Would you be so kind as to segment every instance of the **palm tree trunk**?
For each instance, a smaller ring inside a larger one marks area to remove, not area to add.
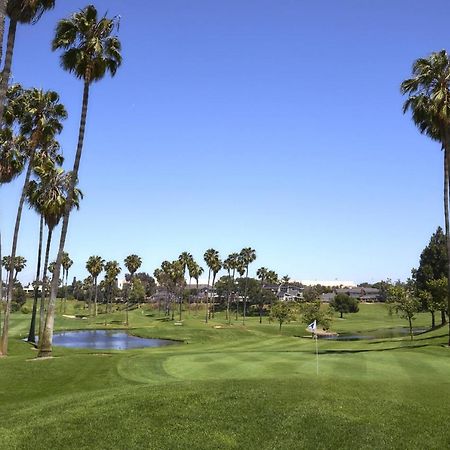
[[[198,305],[199,297],[198,288],[199,280],[200,279],[196,278],[196,311],[198,315],[198,313],[199,308]]]
[[[206,301],[206,308],[205,319],[205,323],[208,323],[209,305],[209,287],[210,281],[211,269],[209,269],[208,276],[207,292]]]
[[[445,226],[447,248],[448,266],[447,268],[448,272],[448,284],[447,303],[447,307],[450,315],[450,236],[449,213],[449,175],[450,157],[449,152],[450,150],[447,143],[450,142],[447,133],[446,134],[444,153],[444,204]],[[450,346],[450,319],[449,321],[448,345]],[[444,313],[444,320],[445,318],[445,311]]]
[[[1,318],[3,306],[3,275],[2,277],[3,271],[3,267],[1,263],[2,259],[1,244],[1,231],[0,233],[0,334],[1,336],[2,323]]]
[[[248,282],[248,266],[247,264],[246,272],[246,276],[244,292],[244,298],[243,317],[243,325],[245,325],[246,313],[247,296]]]
[[[3,45],[4,31],[6,15],[7,0],[0,0],[0,64],[1,64],[3,57]],[[3,102],[3,99],[0,100]]]
[[[97,306],[98,292],[97,277],[95,277],[94,282],[95,289],[94,304],[94,317],[98,316],[97,315]]]
[[[39,286],[41,266],[42,253],[43,235],[44,222],[44,218],[41,214],[40,221],[39,235],[38,254],[37,269],[36,274],[34,292],[33,306],[32,310],[32,314],[29,332],[28,336],[27,341],[31,343],[36,343],[35,336],[35,328],[37,307],[39,291]]]
[[[22,212],[28,186],[34,161],[35,149],[33,149],[30,157],[22,191],[18,207],[14,231],[11,254],[10,257],[12,263],[15,259],[18,239]],[[0,355],[7,355],[8,345],[9,318],[10,314],[14,283],[13,269],[12,267],[8,283],[7,298],[4,317],[4,323],[0,346]]]
[[[68,277],[68,273],[69,269],[67,269],[66,272],[65,282],[64,293],[64,301],[63,314],[67,313],[66,312],[66,307],[67,295]]]
[[[3,120],[4,104],[10,76],[12,63],[17,25],[17,21],[11,19],[9,24],[5,62],[1,76],[0,87],[0,126]],[[4,4],[7,3],[5,0],[1,0],[0,4],[0,8],[6,8]],[[0,19],[2,23],[3,31],[4,29],[4,17],[2,21],[1,16],[0,15]],[[0,33],[2,39],[4,31]],[[0,43],[4,41],[2,40]],[[1,9],[0,10],[1,15]]]
[[[213,271],[212,288],[211,304],[212,318],[216,317],[215,316],[215,296],[214,289],[216,273],[214,272]]]
[[[189,291],[188,298],[188,314],[190,317],[191,309],[191,288],[192,276],[190,276],[189,283],[189,288],[188,293]]]
[[[49,259],[50,248],[51,244],[53,229],[49,228],[48,233],[47,239],[46,250],[44,260],[44,264],[42,280],[43,280],[41,296],[40,309],[39,335],[39,342],[41,341],[42,333],[44,328],[45,320],[45,301],[47,284],[46,282],[47,274]]]
[[[227,306],[226,319],[230,324],[230,297],[231,293],[230,291],[231,277],[231,273],[229,269],[228,270],[227,297]]]
[[[66,205],[63,220],[59,247],[51,287],[51,291],[46,320],[41,343],[39,347],[38,357],[52,356],[52,345],[54,322],[55,308],[59,277],[68,228],[70,212],[72,207],[73,194],[78,178],[78,172],[82,153],[85,130],[89,96],[89,76],[84,83],[84,88],[82,104],[82,109],[77,148],[69,189],[66,200]]]

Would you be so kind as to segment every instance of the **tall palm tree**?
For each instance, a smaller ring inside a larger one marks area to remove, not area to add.
[[[178,297],[179,309],[179,319],[181,322],[182,316],[182,294],[185,284],[185,279],[184,270],[185,272],[184,264],[182,260],[179,259],[172,262],[168,267],[168,272],[167,272],[170,282],[170,288],[172,291],[174,298]],[[174,312],[172,308],[172,318],[173,320]]]
[[[45,301],[47,286],[47,274],[53,231],[60,221],[64,212],[66,203],[66,197],[70,181],[70,175],[62,169],[55,166],[54,161],[50,158],[43,158],[39,166],[35,167],[34,171],[39,177],[38,181],[33,180],[29,182],[27,193],[28,200],[30,204],[43,218],[48,230],[42,278],[43,283],[41,292],[39,334],[40,336],[44,327],[45,313]],[[72,206],[79,209],[80,200],[83,196],[82,192],[77,189],[73,193],[74,196]]]
[[[190,276],[191,274],[193,279],[194,278],[196,282],[196,289],[197,303],[196,309],[198,312],[198,299],[199,291],[198,293],[199,279],[202,274],[203,274],[204,270],[198,263],[194,262],[193,262],[189,270]]]
[[[98,286],[98,277],[104,268],[105,261],[99,256],[90,256],[86,264],[86,268],[90,274],[94,282],[94,317],[97,316],[97,312]],[[89,306],[89,313],[91,312],[91,308]]]
[[[233,295],[236,296],[235,289],[235,274],[238,267],[239,253],[231,253],[225,260],[223,266],[228,272],[228,277],[229,279],[227,293],[227,318],[229,323],[231,323],[230,306],[231,297],[232,291],[231,293],[231,288],[233,288]],[[236,321],[237,319],[237,310],[236,312]]]
[[[18,207],[12,243],[11,256],[15,257],[18,240],[22,212],[26,197],[32,170],[34,166],[35,156],[38,149],[54,139],[55,135],[62,131],[62,121],[68,116],[64,107],[60,102],[58,94],[53,91],[44,91],[37,89],[23,90],[19,85],[10,90],[11,100],[5,115],[10,123],[16,123],[22,134],[29,138],[29,150],[28,165]],[[10,276],[8,287],[8,299],[6,305],[3,330],[0,348],[0,354],[7,355],[10,307],[12,299],[13,285],[13,280]]]
[[[30,323],[30,327],[27,341],[31,343],[35,344],[35,327],[37,308],[39,293],[40,277],[42,258],[43,235],[44,227],[44,217],[41,211],[42,209],[39,203],[39,196],[34,195],[34,198],[30,198],[30,191],[28,191],[28,202],[31,208],[35,209],[40,218],[39,223],[39,230],[38,251],[36,273],[34,284],[34,289],[32,313],[32,317]],[[35,173],[39,176],[39,170],[45,170],[46,164],[49,164],[51,168],[55,164],[62,164],[62,157],[59,153],[59,144],[55,141],[50,141],[36,156],[36,164]],[[38,172],[36,173],[36,167]]]
[[[186,278],[186,270],[187,268],[189,274],[190,274],[189,267],[194,262],[193,257],[191,253],[185,251],[181,253],[178,259],[180,262],[182,266],[183,273],[183,277]],[[189,312],[190,310],[190,292],[188,298]],[[192,277],[190,277],[189,287],[190,289],[190,285]]]
[[[401,87],[401,93],[408,96],[403,106],[403,112],[411,111],[413,120],[420,132],[426,135],[439,143],[443,152],[444,178],[444,212],[447,243],[447,253],[450,261],[450,237],[449,214],[449,181],[450,159],[450,63],[449,56],[446,51],[432,53],[428,58],[420,58],[415,61],[412,68],[412,77],[402,82]],[[450,312],[450,284],[449,282],[448,301],[448,309]],[[450,320],[449,323],[449,337],[448,344],[450,347]],[[448,277],[450,280],[450,264],[448,270]]]
[[[241,253],[239,253],[236,260],[235,265],[236,263],[236,271],[238,272],[239,276],[239,280],[241,281],[243,276],[245,273],[245,262],[243,258]],[[235,300],[236,305],[235,318],[236,322],[238,319],[239,311],[240,291],[241,290],[239,290]],[[240,282],[239,285],[240,287]]]
[[[64,252],[63,255],[62,263],[63,271],[64,293],[63,302],[63,313],[67,312],[66,311],[66,294],[68,282],[68,277],[69,271],[71,267],[73,264],[73,260],[72,260],[67,252]]]
[[[211,273],[212,273],[217,261],[219,260],[219,254],[217,250],[210,248],[204,254],[204,260],[208,267],[208,280],[207,287],[206,306],[205,319],[205,323],[208,323],[209,313],[209,294],[210,296],[209,290],[211,278]]]
[[[134,254],[127,256],[124,261],[124,263],[126,267],[130,274],[129,284],[131,289],[133,285],[133,277],[134,275],[141,266],[142,264],[142,259],[137,255]],[[129,305],[128,304],[129,296],[127,291],[126,298],[126,326],[130,325],[129,324],[128,315],[128,309]]]
[[[256,273],[258,278],[260,279],[261,285],[261,289],[263,290],[265,286],[265,282],[267,279],[269,275],[269,271],[266,267],[262,267],[258,269]],[[259,310],[260,324],[262,323],[263,305],[263,297],[261,294],[261,298],[259,304]]]
[[[222,261],[218,258],[217,258],[212,261],[211,269],[212,271],[212,292],[213,296],[211,300],[211,306],[212,316],[214,319],[215,309],[215,292],[214,290],[216,277],[218,273],[222,268]]]
[[[117,282],[117,278],[121,271],[118,261],[112,260],[114,261],[109,261],[105,263],[105,280],[107,284],[108,290],[108,296],[107,300],[110,306],[109,312],[111,312],[112,303],[112,299],[114,288],[114,286]]]
[[[7,0],[9,1],[1,0],[0,5],[0,19],[5,10],[5,3],[7,4],[6,11],[10,19],[8,33],[5,61],[0,82],[0,126],[3,120],[4,101],[10,78],[12,63],[17,25],[18,23],[25,24],[29,24],[36,23],[45,11],[52,9],[55,5],[55,0]],[[3,40],[4,28],[0,30],[1,43]],[[4,24],[4,19],[0,21]]]
[[[62,49],[61,66],[83,81],[84,85],[81,116],[77,147],[73,169],[71,187],[69,191],[67,204],[64,216],[55,271],[56,276],[52,280],[51,292],[45,330],[42,342],[38,356],[48,356],[52,351],[52,344],[55,306],[58,286],[57,282],[59,275],[67,232],[71,207],[70,200],[78,178],[78,173],[83,147],[90,86],[93,82],[101,80],[108,71],[113,77],[122,61],[120,52],[121,48],[120,42],[116,36],[111,36],[118,21],[104,17],[99,20],[95,6],[89,5],[81,11],[73,14],[70,18],[61,20],[57,25],[56,34],[52,44],[53,50]]]
[[[186,270],[189,266],[189,265],[193,260],[193,255],[188,252],[182,252],[178,258],[182,265],[183,273],[184,278],[186,275]]]
[[[22,136],[15,136],[11,127],[3,127],[0,131],[0,185],[5,184],[10,182],[22,172],[26,159],[26,148],[27,140]],[[0,302],[3,298],[3,274],[0,267]],[[3,303],[0,303],[0,323],[1,321],[1,310]],[[4,2],[0,0],[0,4],[1,6]],[[1,322],[0,324],[0,334],[1,332]],[[0,242],[1,240],[1,233],[0,235]]]
[[[246,275],[244,295],[243,321],[243,324],[245,324],[246,314],[247,292],[248,288],[248,278],[249,264],[256,260],[256,254],[255,250],[250,247],[248,247],[241,250],[240,254],[246,269]]]

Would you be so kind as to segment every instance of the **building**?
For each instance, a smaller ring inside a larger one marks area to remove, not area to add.
[[[362,302],[377,302],[382,300],[380,290],[376,288],[356,287],[351,288],[342,288],[336,289],[331,293],[325,293],[321,295],[320,300],[323,302],[328,303],[332,301],[337,294],[345,294]]]

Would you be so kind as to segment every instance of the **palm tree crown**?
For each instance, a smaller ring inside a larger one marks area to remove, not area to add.
[[[105,261],[99,256],[90,256],[86,264],[86,268],[94,280],[98,277],[103,270]]]
[[[115,36],[111,35],[118,21],[104,17],[99,20],[97,10],[92,4],[80,11],[73,14],[70,18],[61,20],[58,24],[52,46],[53,50],[64,49],[61,58],[61,65],[63,69],[75,74],[76,77],[82,79],[88,83],[102,79],[107,71],[114,76],[122,61],[120,40]]]
[[[134,254],[127,256],[124,261],[124,263],[129,272],[131,276],[131,278],[141,266],[142,264],[142,259],[137,255]]]

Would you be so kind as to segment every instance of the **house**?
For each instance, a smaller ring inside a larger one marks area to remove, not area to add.
[[[336,294],[345,294],[362,302],[376,302],[381,301],[381,297],[380,290],[376,288],[358,287],[354,287],[350,288],[343,288],[335,289],[333,293],[321,294],[320,300],[327,303],[331,302],[334,298]]]

